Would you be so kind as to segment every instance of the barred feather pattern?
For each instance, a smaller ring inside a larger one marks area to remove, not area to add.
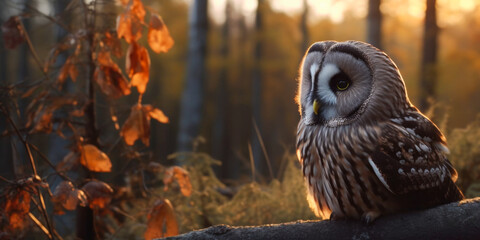
[[[403,117],[400,125],[398,117],[377,125],[328,127],[312,125],[307,125],[300,121],[297,134],[297,153],[308,188],[309,204],[318,216],[325,218],[337,218],[374,219],[381,215],[402,211],[424,208],[459,200],[464,197],[455,185],[456,173],[445,155],[446,148],[441,135],[436,138],[417,135],[429,128],[439,130],[429,120],[419,113],[413,112],[412,116],[418,117],[427,124],[426,128],[417,126],[418,120],[413,117]],[[408,128],[401,124],[413,124],[415,120],[414,125]]]

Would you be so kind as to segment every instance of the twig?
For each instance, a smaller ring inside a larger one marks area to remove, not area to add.
[[[48,238],[53,239],[53,238],[50,233],[40,221],[41,220],[38,220],[30,211],[28,214],[30,218],[40,229],[45,235],[47,235]]]
[[[36,198],[31,197],[31,199],[35,205],[37,209],[37,210],[41,211],[41,208],[38,203],[35,199]],[[53,231],[54,236],[61,240],[63,239],[54,228]],[[42,223],[42,227],[45,228],[43,225]],[[32,215],[34,216],[33,213]],[[39,222],[41,223],[40,220]]]
[[[271,179],[273,179],[275,178],[273,172],[272,165],[271,167],[271,162],[267,153],[266,148],[264,144],[263,139],[261,135],[257,125],[255,119],[252,118],[252,121],[254,126],[255,132],[256,130],[257,137],[261,146],[263,154],[264,154],[265,160],[266,160],[270,175]]]
[[[2,180],[10,184],[14,184],[14,182],[5,178],[6,177],[0,176],[0,180]]]
[[[252,182],[255,182],[255,168],[253,156],[252,147],[250,141],[248,144],[249,155],[251,168],[252,170]]]
[[[29,47],[30,51],[34,57],[35,61],[46,79],[50,80],[48,75],[43,68],[43,66],[37,53],[34,47],[28,34],[22,21],[18,20],[20,30],[25,38]]]
[[[44,13],[33,7],[29,4],[26,5],[26,6],[30,11],[34,12],[39,15],[45,18],[58,25],[67,31],[69,31],[69,30],[68,26],[63,23],[59,21],[55,18]],[[68,6],[67,7],[68,9]]]
[[[73,180],[69,178],[69,177],[62,173],[57,171],[56,167],[50,161],[35,145],[31,144],[29,144],[33,149],[34,150],[35,150],[42,160],[54,170],[56,174],[65,180],[67,180],[71,182],[73,182]]]

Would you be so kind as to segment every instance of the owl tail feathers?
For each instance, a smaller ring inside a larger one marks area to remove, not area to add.
[[[322,219],[330,219],[331,214],[332,212],[328,206],[323,198],[318,199],[318,202],[315,198],[312,193],[308,192],[307,197],[307,199],[309,206],[316,216]]]
[[[446,203],[459,201],[464,199],[464,196],[460,189],[456,185],[454,182],[450,182],[445,193],[445,198],[447,201],[448,202]]]

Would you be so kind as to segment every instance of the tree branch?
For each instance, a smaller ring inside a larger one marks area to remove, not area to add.
[[[480,235],[480,198],[468,199],[463,201],[440,206],[430,209],[380,217],[380,218],[370,225],[366,225],[359,221],[348,220],[324,221],[301,221],[288,223],[249,227],[233,227],[225,225],[220,225],[200,230],[187,233],[179,236],[167,238],[168,239],[478,239]]]

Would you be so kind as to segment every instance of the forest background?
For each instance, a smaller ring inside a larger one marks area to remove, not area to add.
[[[480,33],[480,0],[449,0],[279,1],[255,0],[243,1],[225,0],[221,1],[143,0],[149,21],[145,20],[143,34],[152,28],[152,20],[157,13],[167,28],[174,44],[157,52],[147,37],[131,40],[124,36],[117,50],[122,57],[134,43],[146,47],[150,61],[146,82],[143,90],[134,84],[128,63],[125,70],[123,57],[111,58],[131,79],[132,91],[120,88],[120,97],[105,94],[103,86],[92,83],[92,87],[78,86],[84,68],[88,70],[88,62],[82,58],[73,64],[68,57],[77,54],[76,48],[55,52],[63,44],[88,36],[90,29],[75,25],[95,15],[94,28],[117,34],[119,15],[133,9],[136,1],[71,1],[7,0],[0,3],[0,20],[3,24],[0,52],[0,79],[1,95],[0,140],[2,204],[13,204],[7,199],[21,199],[20,194],[29,181],[41,190],[32,191],[32,199],[41,192],[55,200],[57,186],[68,179],[77,191],[94,179],[107,184],[110,192],[105,206],[95,206],[86,218],[92,218],[93,233],[98,238],[143,236],[155,206],[162,206],[160,217],[168,229],[177,227],[177,232],[160,231],[161,236],[188,231],[216,224],[253,225],[315,218],[309,210],[304,197],[305,191],[295,154],[295,137],[299,114],[294,99],[297,87],[298,69],[305,51],[312,42],[327,40],[357,40],[369,42],[386,52],[397,64],[406,83],[410,100],[435,121],[447,136],[451,152],[450,159],[459,171],[459,185],[469,197],[480,195]],[[27,213],[35,213],[38,224],[31,217],[20,224],[20,230],[31,224],[50,229],[48,218],[59,232],[48,237],[81,235],[75,224],[82,214],[74,211],[58,211],[58,206],[47,197],[45,209],[47,217],[41,218],[41,204],[32,204],[20,218],[28,218]],[[145,105],[149,134],[137,134],[142,141],[128,140],[124,129],[138,103]],[[62,95],[89,96],[70,107],[59,104],[52,109],[47,123],[38,119],[47,104],[34,101],[45,92],[56,97]],[[93,98],[94,134],[77,137],[61,123],[86,115]],[[91,145],[111,159],[111,170],[97,173],[79,160],[84,158],[85,145]],[[13,29],[20,29],[24,43],[12,47],[7,21],[13,16],[19,16]],[[11,226],[11,213],[2,212],[2,227]],[[72,154],[77,156],[72,167],[59,169],[58,165],[70,161]],[[51,61],[52,51],[56,58],[46,72],[37,65]],[[38,173],[32,175],[29,163],[34,159]],[[51,78],[55,90],[44,85]],[[35,146],[33,156],[24,146]],[[47,186],[35,183],[35,175]],[[18,235],[19,228],[8,229]],[[165,205],[171,206],[170,210],[163,210]],[[93,57],[101,64],[101,57]]]

